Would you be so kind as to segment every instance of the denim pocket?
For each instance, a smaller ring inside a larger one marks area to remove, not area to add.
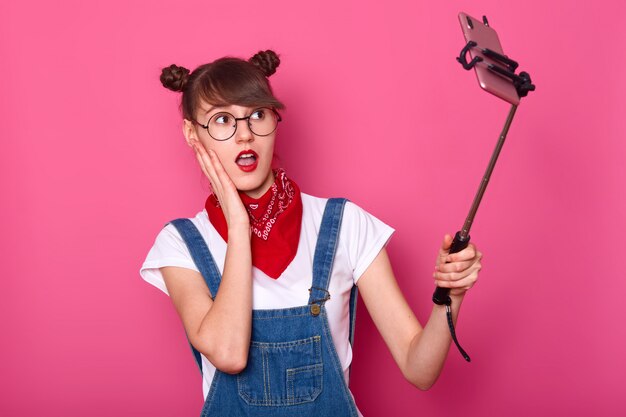
[[[323,369],[321,350],[321,336],[314,336],[310,338],[286,342],[274,343],[251,342],[247,366],[237,377],[238,392],[241,398],[249,405],[268,406],[280,406],[301,404],[314,401],[322,391]]]

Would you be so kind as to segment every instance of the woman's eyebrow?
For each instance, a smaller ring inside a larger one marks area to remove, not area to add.
[[[208,110],[206,110],[205,115],[206,115],[212,111],[218,109],[227,109],[232,106],[228,105],[216,105],[214,106],[210,106]]]
[[[210,106],[208,110],[206,110],[205,115],[209,113],[213,110],[217,108],[221,108],[218,106],[219,107],[214,106]]]

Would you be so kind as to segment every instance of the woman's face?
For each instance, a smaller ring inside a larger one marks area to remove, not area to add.
[[[189,120],[185,120],[183,128],[189,146],[196,140],[200,141],[206,150],[214,150],[228,175],[234,183],[237,189],[244,192],[251,197],[257,198],[264,194],[271,186],[274,180],[273,173],[271,169],[276,131],[266,136],[259,136],[251,131],[247,120],[240,120],[236,121],[236,130],[233,136],[226,140],[220,141],[213,139],[207,130]],[[196,113],[196,121],[206,126],[212,118],[227,125],[235,124],[234,120],[228,120],[229,116],[221,113],[228,113],[236,118],[251,117],[257,120],[264,115],[259,112],[255,113],[256,107],[246,107],[235,105],[219,107],[203,103]],[[266,117],[273,117],[273,115],[266,115]]]

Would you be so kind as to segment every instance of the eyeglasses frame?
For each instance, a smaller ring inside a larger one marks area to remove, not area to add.
[[[193,118],[193,122],[205,129],[209,135],[213,140],[220,141],[224,141],[228,140],[233,137],[236,133],[238,125],[238,121],[242,120],[246,120],[248,127],[252,133],[256,136],[264,137],[270,135],[275,132],[278,125],[278,122],[282,122],[282,117],[275,108],[271,107],[257,107],[247,116],[238,118],[228,112],[223,111],[216,113],[210,117],[206,125],[202,124]],[[252,129],[250,121],[251,116],[259,109],[269,109],[276,115],[277,119],[276,127],[270,132],[264,135],[260,135],[254,132]],[[232,134],[228,137],[224,139],[217,139],[210,133],[209,128],[209,123],[215,115],[220,113],[224,113],[228,114],[234,118],[235,122],[235,128]]]

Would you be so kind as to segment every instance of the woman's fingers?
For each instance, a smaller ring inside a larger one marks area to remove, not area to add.
[[[198,143],[194,143],[194,148],[196,152],[197,157],[203,171],[209,180],[211,184],[212,189],[217,194],[218,200],[222,200],[221,199],[223,188],[216,171],[214,164],[209,155],[202,145],[203,144]]]
[[[461,272],[470,268],[474,263],[476,259],[472,259],[467,261],[461,261],[445,263],[441,263],[435,266],[435,271],[444,273],[448,273]]]
[[[458,280],[435,280],[435,285],[442,288],[448,288],[450,291],[450,295],[461,295],[473,287],[476,283],[478,279],[478,271],[476,270],[463,278]]]
[[[478,278],[478,272],[480,268],[474,269],[466,275],[458,276],[457,279],[450,279],[447,277],[443,277],[435,273],[435,284],[440,287],[445,288],[456,288],[469,289],[474,285]]]
[[[208,155],[214,175],[217,178],[216,183],[218,187],[218,197],[223,205],[228,206],[229,211],[236,206],[242,210],[244,209],[238,194],[237,189],[229,175],[227,173],[217,155],[213,150],[209,150]]]
[[[478,272],[482,267],[479,261],[471,264],[468,268],[462,269],[457,272],[444,272],[436,270],[433,274],[433,277],[438,280],[455,281],[461,280],[468,276],[474,272]]]
[[[235,189],[234,184],[231,179],[226,172],[217,155],[213,150],[209,150],[209,158],[213,165],[213,168],[219,181],[220,185],[224,188]]]
[[[482,267],[480,261],[482,257],[482,253],[477,250],[473,244],[469,244],[467,248],[457,253],[445,256],[445,258],[440,257],[436,266],[433,276],[439,286],[450,288],[464,287],[475,282],[478,277],[478,272]]]
[[[446,234],[443,239],[441,247],[440,247],[437,259],[437,264],[441,263],[461,261],[466,261],[472,259],[476,257],[477,253],[475,246],[470,242],[467,247],[459,252],[451,254],[449,253],[453,240],[452,235]]]
[[[432,276],[438,281],[447,281],[451,282],[458,281],[462,280],[476,272],[480,271],[481,266],[479,262],[474,264],[469,268],[463,270],[459,272],[445,272],[435,271]]]
[[[474,244],[470,243],[466,248],[456,253],[446,255],[446,262],[450,262],[465,261],[473,259],[477,256],[477,252],[476,248]]]
[[[451,235],[447,234],[446,234],[443,239],[437,258],[437,264],[445,262],[445,260],[448,255],[453,239]]]
[[[456,253],[450,254],[449,252],[453,239],[450,235],[446,234],[440,247],[433,277],[437,286],[451,289],[451,294],[461,294],[471,288],[476,282],[478,278],[478,273],[482,267],[480,262],[482,255],[471,242],[466,248]]]

